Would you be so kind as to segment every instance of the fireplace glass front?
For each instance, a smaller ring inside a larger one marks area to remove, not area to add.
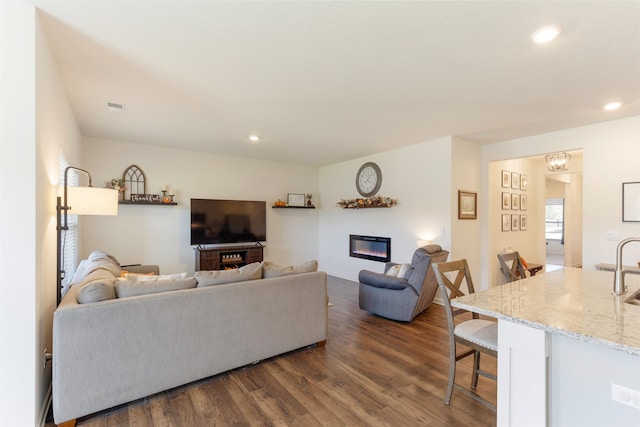
[[[349,256],[382,262],[390,262],[391,258],[391,238],[381,237],[354,235],[350,235]]]

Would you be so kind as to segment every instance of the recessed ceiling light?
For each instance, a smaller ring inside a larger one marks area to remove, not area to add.
[[[250,135],[249,138],[252,142],[256,142],[260,139],[258,135],[252,134],[254,135]]]
[[[538,44],[543,44],[551,41],[555,39],[559,35],[560,31],[559,27],[553,26],[547,26],[539,29],[534,32],[532,36],[533,41]]]
[[[120,104],[112,102],[107,102],[107,109],[110,111],[117,112],[121,112],[125,111],[126,107],[124,104]]]
[[[622,106],[621,102],[611,102],[604,105],[604,109],[608,111],[611,111],[616,110]]]

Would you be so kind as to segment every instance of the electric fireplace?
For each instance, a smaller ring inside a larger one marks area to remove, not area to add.
[[[391,238],[381,237],[354,235],[350,235],[349,244],[349,256],[353,257],[382,262],[391,262]]]

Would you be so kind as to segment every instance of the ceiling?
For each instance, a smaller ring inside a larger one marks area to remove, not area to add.
[[[41,19],[74,112],[84,136],[315,166],[322,166],[448,136],[455,136],[482,143],[495,142],[640,114],[640,1],[510,1],[336,2],[90,1],[30,0],[41,10]],[[563,28],[559,37],[548,45],[534,45],[529,38],[535,29],[553,23]],[[616,99],[624,104],[616,112],[605,112],[602,105]],[[107,102],[125,104],[125,112],[108,111]],[[261,136],[257,144],[247,139],[252,132]]]

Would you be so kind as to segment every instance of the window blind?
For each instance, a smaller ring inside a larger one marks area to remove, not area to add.
[[[62,288],[62,296],[66,293],[67,287],[77,267],[78,251],[78,215],[69,214],[67,220],[68,230],[62,230],[62,264],[60,267],[64,274],[64,278]],[[59,162],[60,171],[59,172],[60,180],[59,184],[60,188],[59,195],[63,197],[64,185],[64,173],[69,164],[64,156],[60,155]],[[78,176],[75,170],[69,170],[67,174],[67,186],[78,186]],[[64,205],[64,198],[62,202]]]

